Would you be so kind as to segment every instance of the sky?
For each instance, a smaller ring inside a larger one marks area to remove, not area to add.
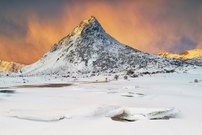
[[[167,51],[177,53],[192,49],[202,49],[202,0],[0,0],[0,59],[3,60],[13,61],[26,64],[30,64],[36,61],[41,57],[57,42],[73,30],[82,20],[87,19],[91,16],[95,16],[101,24],[107,33],[108,33],[122,43],[143,51],[155,54]]]

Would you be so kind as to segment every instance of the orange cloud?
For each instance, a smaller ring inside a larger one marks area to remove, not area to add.
[[[134,1],[130,0],[124,2],[122,1],[117,2],[101,1],[97,1],[75,2],[65,5],[62,12],[58,13],[60,17],[55,19],[45,18],[41,18],[37,13],[30,13],[26,15],[27,23],[27,30],[26,35],[22,38],[16,38],[0,36],[0,50],[4,50],[0,54],[0,58],[24,63],[32,63],[36,61],[46,52],[52,47],[52,45],[68,34],[71,30],[83,20],[93,15],[98,19],[105,30],[111,35],[119,41],[133,47],[147,52],[156,53],[168,50],[176,45],[182,36],[185,36],[198,43],[197,48],[202,48],[202,33],[195,28],[190,27],[190,22],[186,16],[170,15],[178,13],[178,3],[167,7],[168,4],[166,0],[155,0],[152,3],[145,0],[137,1],[139,0]],[[200,13],[195,15],[196,21],[201,23],[202,19]]]

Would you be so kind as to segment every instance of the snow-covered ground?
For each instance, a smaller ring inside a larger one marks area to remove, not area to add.
[[[44,87],[40,85],[41,87],[22,86],[7,88],[2,88],[16,85],[17,80],[19,81],[23,78],[13,78],[5,77],[0,79],[1,86],[0,101],[0,135],[84,135],[132,135],[136,134],[141,135],[146,135],[150,134],[155,135],[202,135],[202,70],[198,69],[188,73],[183,73],[161,74],[149,76],[150,75],[126,80],[122,79],[105,82],[105,77],[101,78],[95,78],[72,81],[54,79],[52,82],[68,83],[73,85],[62,87]],[[42,79],[35,77],[29,79],[25,78],[27,82],[39,84],[43,84]],[[1,91],[3,90],[14,90],[9,93]]]

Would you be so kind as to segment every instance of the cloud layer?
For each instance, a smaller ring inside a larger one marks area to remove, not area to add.
[[[61,1],[51,0],[37,0],[33,1],[29,0],[15,1],[14,0],[6,1],[2,0],[0,3],[0,59],[10,60],[25,63],[32,63],[39,59],[43,54],[49,50],[52,45],[70,32],[77,25],[83,20],[93,15],[98,19],[106,31],[121,42],[138,49],[152,53],[158,53],[164,51],[180,52],[187,49],[202,48],[202,18],[200,14],[202,11],[202,2],[199,0],[180,0],[176,1],[164,0],[154,0],[150,1],[146,0],[86,0],[79,0],[75,1],[71,0],[66,1],[60,0]]]

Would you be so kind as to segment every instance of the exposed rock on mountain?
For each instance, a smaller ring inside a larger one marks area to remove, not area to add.
[[[4,73],[7,72],[5,73],[12,72],[18,72],[21,68],[25,66],[25,65],[13,62],[11,62],[0,60],[0,73]]]
[[[198,66],[202,66],[202,57],[197,57],[192,59],[186,60],[187,62]]]

